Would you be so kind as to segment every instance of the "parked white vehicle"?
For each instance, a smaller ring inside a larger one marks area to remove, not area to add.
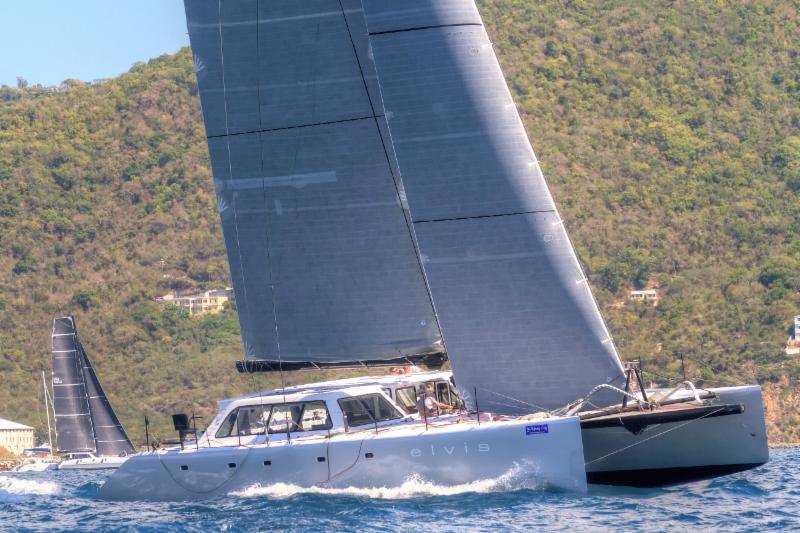
[[[415,476],[437,485],[455,485],[496,478],[517,470],[529,477],[528,484],[562,490],[585,491],[586,485],[579,421],[577,417],[493,417],[482,414],[479,421],[473,413],[439,417],[429,423],[405,412],[387,396],[381,385],[337,385],[323,384],[241,397],[221,402],[221,410],[194,445],[142,453],[130,458],[108,478],[97,496],[109,500],[196,500],[216,497],[255,486],[281,483],[308,486],[377,488],[397,486]]]

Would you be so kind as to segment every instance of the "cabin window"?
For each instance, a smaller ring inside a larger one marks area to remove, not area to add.
[[[436,382],[436,394],[439,402],[444,403],[449,405],[453,405],[454,403],[451,397],[449,385],[447,382]]]
[[[303,431],[310,431],[331,429],[332,425],[326,405],[322,400],[315,402],[308,402],[304,404],[304,408],[301,417],[300,425]]]
[[[266,422],[269,418],[271,407],[270,405],[257,405],[255,406],[246,406],[235,409],[228,416],[215,434],[216,438],[221,438],[233,436],[246,436],[263,434],[266,424]]]
[[[267,405],[259,405],[255,406],[239,407],[237,422],[233,430],[238,430],[238,435],[244,436],[264,434],[266,424],[270,414],[271,406]]]
[[[400,388],[396,390],[396,402],[409,414],[417,413],[416,400],[416,392],[414,386],[410,386],[406,387]]]
[[[403,416],[382,394],[370,394],[348,398],[343,398],[339,400],[339,404],[346,419],[348,426],[353,427],[371,424],[378,422],[402,418]]]
[[[230,436],[233,431],[234,426],[236,422],[236,418],[237,410],[233,410],[226,418],[218,430],[215,435],[218,438],[222,438]]]
[[[312,402],[303,402],[275,405],[273,410],[268,429],[269,433],[276,434],[290,432],[324,430],[331,429],[332,423],[324,401],[314,401]]]

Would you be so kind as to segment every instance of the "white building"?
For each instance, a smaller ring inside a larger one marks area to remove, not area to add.
[[[31,448],[35,446],[35,441],[34,428],[4,419],[0,419],[0,446],[17,455],[21,454],[23,449],[27,448]]]
[[[643,290],[631,290],[629,296],[629,300],[636,301],[652,303],[653,305],[657,305],[659,298],[658,293],[656,289],[647,289]]]

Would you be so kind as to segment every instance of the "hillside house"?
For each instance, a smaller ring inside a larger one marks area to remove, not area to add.
[[[168,294],[164,296],[156,298],[156,301],[170,303],[187,310],[190,316],[196,316],[220,313],[225,308],[225,304],[230,301],[233,296],[233,292],[232,288],[226,288],[224,289],[214,289],[200,293],[188,295]]]
[[[652,304],[654,306],[658,304],[659,297],[657,289],[646,289],[644,290],[631,290],[629,294],[629,300],[636,302],[644,302]]]

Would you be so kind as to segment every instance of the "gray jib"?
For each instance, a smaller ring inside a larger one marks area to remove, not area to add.
[[[426,286],[408,215],[404,210],[394,155],[389,144],[374,69],[368,55],[368,42],[362,9],[359,0],[256,1],[185,0],[185,6],[220,213],[246,355],[251,360],[330,363],[363,360],[383,360],[442,351],[441,336]]]
[[[428,280],[457,384],[471,397],[477,388],[480,408],[503,413],[522,413],[538,408],[553,409],[584,396],[598,383],[619,382],[623,369],[551,197],[473,0],[362,0],[384,107]],[[614,401],[613,395],[594,397],[600,404]]]
[[[134,448],[101,386],[95,371],[79,339],[76,343],[81,360],[83,374],[95,439],[96,455],[101,456],[120,456],[134,453]]]
[[[94,433],[82,369],[81,359],[72,317],[55,318],[53,325],[51,361],[52,367],[53,405],[55,417],[57,451],[62,453],[83,452],[96,452]]]

